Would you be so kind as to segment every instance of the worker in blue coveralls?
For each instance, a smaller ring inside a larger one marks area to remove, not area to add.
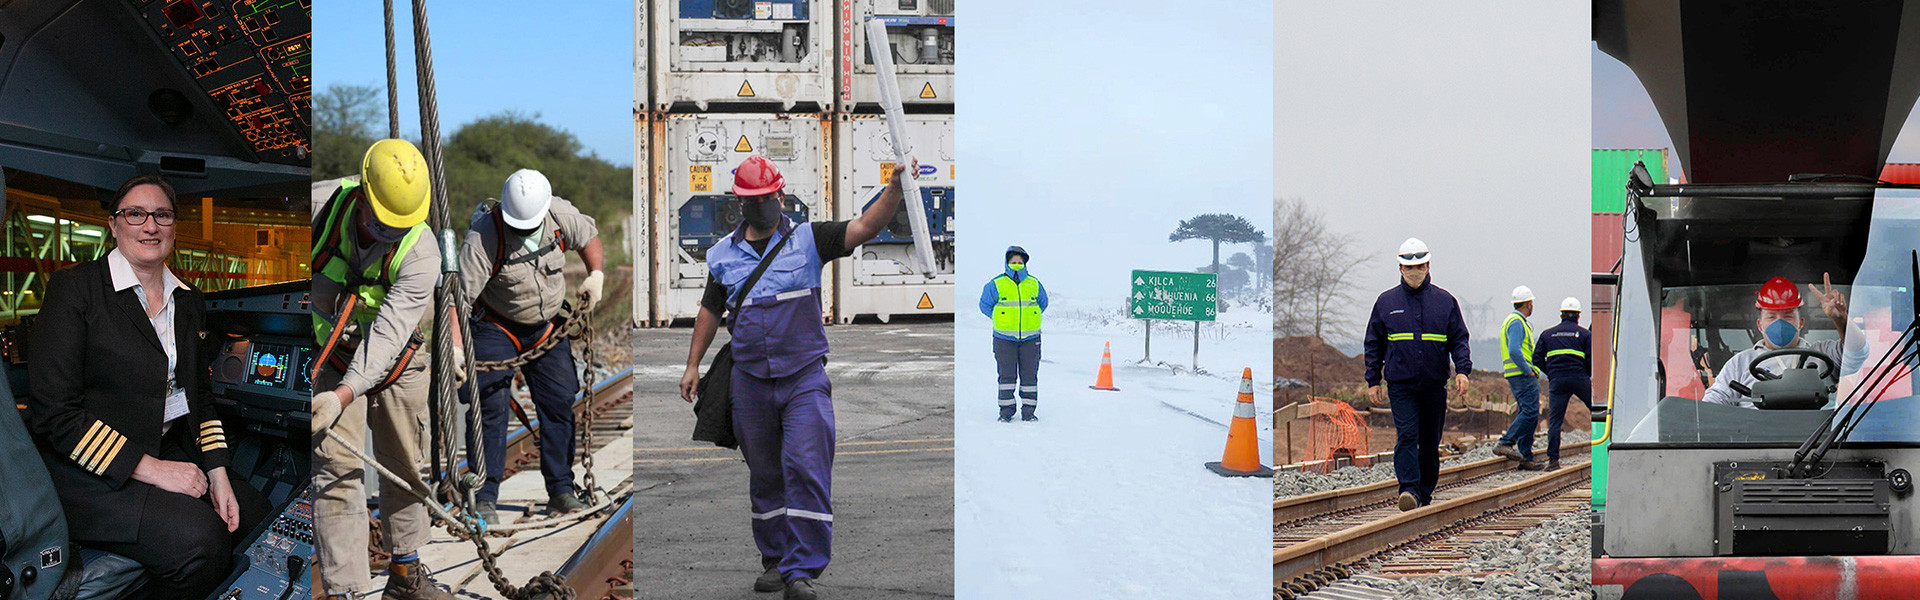
[[[1372,404],[1379,405],[1383,395],[1388,397],[1397,435],[1393,464],[1399,488],[1398,505],[1403,512],[1432,503],[1439,472],[1438,445],[1443,431],[1449,374],[1457,391],[1464,391],[1471,368],[1469,336],[1456,298],[1430,281],[1430,255],[1426,245],[1415,237],[1407,239],[1397,254],[1402,283],[1380,294],[1373,307],[1364,337],[1365,379]],[[1381,382],[1389,384],[1383,392]]]
[[[1534,352],[1534,362],[1546,373],[1549,380],[1548,393],[1548,425],[1547,470],[1558,470],[1562,430],[1566,408],[1571,397],[1577,396],[1592,411],[1591,369],[1591,332],[1578,324],[1581,313],[1581,303],[1577,298],[1569,297],[1563,300],[1560,310],[1561,323],[1540,333]]]
[[[682,399],[693,401],[701,361],[725,315],[734,362],[730,380],[733,427],[750,472],[752,530],[764,570],[753,585],[757,592],[783,591],[785,600],[812,600],[818,597],[813,582],[829,563],[833,519],[830,486],[835,444],[835,424],[830,382],[825,372],[826,342],[821,299],[822,272],[826,262],[849,255],[893,220],[901,205],[900,174],[914,169],[898,169],[876,202],[851,221],[796,224],[785,217],[784,178],[771,160],[759,155],[748,157],[733,171],[732,194],[738,198],[744,223],[708,249],[706,256],[710,276],[696,320],[688,361],[681,383]],[[764,260],[772,261],[736,306],[740,290]]]
[[[1012,422],[1015,411],[1015,393],[1017,389],[1022,422],[1037,421],[1036,411],[1038,398],[1037,373],[1041,355],[1041,317],[1049,302],[1044,285],[1028,270],[1029,254],[1019,246],[1010,246],[1005,253],[1005,271],[985,284],[979,303],[980,311],[993,319],[993,352],[997,365],[999,422]]]
[[[1538,379],[1546,375],[1533,361],[1535,337],[1527,318],[1531,316],[1535,297],[1528,286],[1519,286],[1513,290],[1512,297],[1514,311],[1507,316],[1502,325],[1500,342],[1502,361],[1502,373],[1509,385],[1516,404],[1516,414],[1492,453],[1519,462],[1518,467],[1523,470],[1541,470],[1544,466],[1533,458],[1532,445],[1538,422],[1540,388]]]

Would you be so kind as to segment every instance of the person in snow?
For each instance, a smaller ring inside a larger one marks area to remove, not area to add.
[[[1520,470],[1539,470],[1544,466],[1533,459],[1532,444],[1538,422],[1539,402],[1539,378],[1545,374],[1532,360],[1535,337],[1527,319],[1533,312],[1534,295],[1527,286],[1519,286],[1512,291],[1513,310],[1503,322],[1500,340],[1503,376],[1509,385],[1516,403],[1516,415],[1492,452],[1497,455],[1519,462]]]
[[[1404,512],[1431,503],[1439,472],[1438,446],[1443,429],[1449,373],[1457,391],[1464,391],[1471,368],[1469,335],[1456,299],[1429,280],[1430,254],[1424,242],[1411,237],[1402,244],[1397,254],[1402,282],[1379,295],[1372,309],[1364,338],[1365,378],[1370,399],[1378,406],[1383,394],[1389,397],[1397,434],[1394,463],[1400,491],[1398,502]],[[1382,391],[1382,380],[1389,385]]]
[[[708,249],[706,256],[710,277],[699,310],[681,389],[683,399],[692,402],[698,382],[700,362],[725,315],[734,362],[730,379],[733,426],[750,473],[752,531],[764,571],[754,582],[756,592],[784,591],[785,600],[812,600],[818,596],[813,583],[830,561],[833,517],[830,490],[835,438],[831,384],[825,372],[827,348],[820,289],[825,262],[847,256],[891,222],[901,205],[901,168],[874,204],[850,221],[796,223],[785,216],[784,178],[772,161],[758,155],[747,158],[733,172],[732,194],[739,200],[743,223]]]
[[[1750,389],[1757,381],[1749,368],[1758,356],[1781,348],[1808,348],[1831,358],[1838,357],[1836,365],[1840,372],[1831,375],[1834,380],[1857,371],[1864,365],[1869,355],[1864,331],[1848,322],[1848,306],[1844,294],[1832,288],[1830,275],[1823,275],[1825,290],[1814,290],[1823,312],[1834,323],[1841,339],[1803,342],[1804,324],[1800,311],[1803,301],[1797,285],[1783,277],[1771,277],[1756,293],[1755,308],[1760,311],[1756,323],[1761,339],[1751,347],[1735,354],[1724,363],[1713,382],[1703,395],[1703,401],[1751,408],[1754,404],[1734,389],[1731,384],[1738,383]],[[1798,357],[1787,356],[1768,360],[1761,368],[1777,374],[1797,361]]]
[[[1012,422],[1015,410],[1015,393],[1017,389],[1022,421],[1037,421],[1036,411],[1038,398],[1037,373],[1041,355],[1041,328],[1043,313],[1048,305],[1048,297],[1043,284],[1027,270],[1029,254],[1019,246],[1011,246],[1005,251],[1005,271],[985,284],[979,302],[980,311],[993,319],[993,350],[998,372],[999,422]]]

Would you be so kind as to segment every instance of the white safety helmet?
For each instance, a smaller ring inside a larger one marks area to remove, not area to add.
[[[1577,298],[1569,297],[1564,299],[1560,308],[1561,311],[1569,311],[1578,312],[1582,311],[1580,302]]]
[[[1426,264],[1430,259],[1429,251],[1425,243],[1416,238],[1409,238],[1401,244],[1396,257],[1400,265],[1407,266]]]
[[[510,175],[503,186],[500,203],[502,218],[508,226],[522,230],[536,229],[543,223],[553,199],[550,183],[544,175],[535,170],[521,169]]]
[[[1534,294],[1528,287],[1523,285],[1515,288],[1512,293],[1512,302],[1516,304],[1535,300]]]

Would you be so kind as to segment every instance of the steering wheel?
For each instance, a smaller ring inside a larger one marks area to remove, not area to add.
[[[1838,370],[1834,359],[1819,351],[1806,348],[1782,348],[1766,352],[1754,358],[1749,365],[1749,372],[1758,381],[1772,381],[1780,378],[1780,376],[1762,368],[1762,364],[1774,358],[1790,356],[1799,356],[1800,360],[1792,367],[1796,369],[1807,367],[1808,358],[1817,359],[1822,368],[1819,374],[1819,379],[1830,380]]]

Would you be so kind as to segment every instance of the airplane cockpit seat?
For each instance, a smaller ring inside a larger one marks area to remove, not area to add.
[[[0,481],[6,482],[7,493],[0,495],[0,600],[57,598],[83,600],[102,600],[126,597],[145,583],[148,577],[142,565],[119,555],[92,549],[78,548],[69,542],[67,525],[49,472],[27,431],[20,414],[21,403],[14,397],[6,377],[0,377],[0,458]]]

